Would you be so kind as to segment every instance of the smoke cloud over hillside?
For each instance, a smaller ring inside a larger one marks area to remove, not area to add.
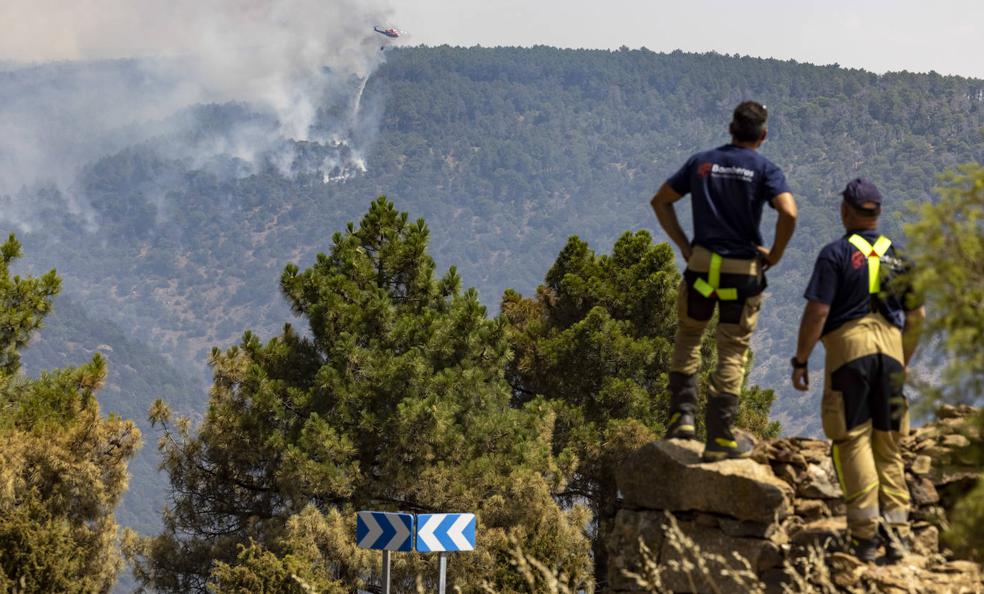
[[[92,0],[70,4],[56,0],[8,0],[0,5],[0,21],[10,25],[0,42],[0,218],[30,230],[39,224],[36,201],[24,198],[42,188],[56,188],[71,210],[94,225],[83,195],[72,185],[81,166],[138,143],[150,144],[166,158],[180,160],[189,167],[248,174],[269,165],[286,175],[320,172],[326,182],[364,170],[362,154],[375,132],[374,106],[360,106],[365,81],[383,58],[380,37],[371,26],[388,22],[385,0],[210,0]],[[193,108],[201,103],[228,106],[231,111],[216,119],[216,112]],[[216,167],[216,161],[236,163],[236,167]]]

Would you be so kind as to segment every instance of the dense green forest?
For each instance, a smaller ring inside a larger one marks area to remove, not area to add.
[[[742,99],[754,98],[769,106],[770,136],[762,151],[784,169],[800,205],[800,227],[781,265],[769,275],[770,289],[756,338],[753,383],[776,391],[773,415],[791,434],[818,432],[818,392],[803,398],[789,389],[786,376],[807,277],[819,247],[840,234],[835,194],[855,175],[873,178],[887,197],[887,232],[899,236],[904,203],[933,201],[939,173],[967,161],[984,162],[984,81],[931,74],[896,73],[877,75],[859,70],[712,54],[658,54],[645,50],[609,51],[440,47],[396,49],[368,82],[364,102],[379,118],[358,131],[367,150],[367,173],[329,184],[313,174],[286,178],[271,167],[246,175],[228,175],[175,154],[168,138],[153,138],[88,164],[71,188],[24,189],[43,225],[21,235],[28,257],[21,270],[39,273],[57,267],[70,305],[52,318],[26,356],[32,369],[64,366],[72,343],[85,354],[110,345],[110,387],[99,395],[104,409],[141,421],[154,396],[164,396],[179,413],[201,414],[207,401],[204,368],[212,347],[235,344],[246,327],[265,338],[278,332],[291,313],[277,283],[286,262],[308,267],[347,221],[358,219],[375,196],[388,195],[400,210],[426,219],[438,271],[456,265],[464,286],[477,286],[480,300],[496,314],[506,288],[531,297],[572,234],[604,254],[626,230],[649,229],[660,239],[647,199],[692,151],[724,143],[730,110]],[[247,115],[241,105],[212,105],[180,115],[203,130],[220,133]],[[125,501],[121,518],[144,527],[148,508],[164,500],[161,489]],[[164,484],[143,474],[155,465],[155,432],[145,432],[148,445],[140,452],[131,485]],[[64,208],[64,192],[81,194],[92,211],[84,218]],[[36,70],[0,72],[0,87],[31,76]]]

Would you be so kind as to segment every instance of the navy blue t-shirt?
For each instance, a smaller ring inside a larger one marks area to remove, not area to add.
[[[757,247],[762,245],[760,226],[764,204],[769,203],[778,195],[790,191],[783,173],[779,168],[755,150],[730,144],[695,154],[666,183],[680,195],[691,194],[694,226],[694,243],[725,257],[749,259],[757,256]]]
[[[816,261],[813,273],[804,295],[806,299],[823,303],[831,307],[822,332],[824,336],[847,322],[865,316],[873,311],[873,301],[869,289],[868,263],[866,255],[851,244],[848,238],[855,233],[861,235],[869,244],[874,245],[880,235],[877,231],[848,232],[843,237],[828,244],[822,249]],[[911,269],[911,264],[906,259],[899,257],[894,243],[881,258],[882,290],[874,304],[887,320],[900,329],[904,327],[905,311],[918,307],[910,290],[891,291],[886,279]]]

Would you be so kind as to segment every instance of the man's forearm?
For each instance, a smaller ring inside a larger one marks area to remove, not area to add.
[[[782,256],[795,231],[796,226],[797,212],[795,202],[791,194],[786,193],[776,197],[774,202],[778,212],[778,218],[776,224],[773,246],[770,250],[770,258],[773,262],[777,262]]]
[[[796,221],[795,217],[780,213],[776,225],[774,242],[770,252],[774,259],[778,260],[783,255],[785,250],[795,231]]]
[[[801,321],[798,338],[796,356],[797,360],[804,362],[808,360],[814,347],[821,337],[823,327],[829,312],[829,307],[820,303],[811,301],[807,303],[802,316]]]
[[[675,212],[673,204],[653,204],[653,209],[662,228],[669,238],[679,247],[681,251],[686,252],[689,247],[689,240],[681,226]]]
[[[686,259],[690,251],[689,241],[677,218],[673,203],[681,198],[681,194],[677,193],[669,184],[664,183],[653,197],[650,203],[660,225],[669,238],[677,245]]]

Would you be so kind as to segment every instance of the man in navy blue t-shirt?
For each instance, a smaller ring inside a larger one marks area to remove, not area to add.
[[[764,271],[778,263],[795,229],[796,205],[782,171],[757,151],[767,137],[767,111],[761,104],[747,100],[736,107],[730,127],[732,143],[691,156],[686,163],[659,188],[651,203],[662,228],[680,250],[687,265],[678,295],[678,325],[669,377],[671,399],[667,438],[693,438],[697,400],[696,373],[700,366],[700,348],[704,331],[717,306],[720,314],[716,337],[718,362],[711,379],[705,414],[707,435],[703,459],[709,461],[748,456],[752,446],[748,439],[733,432],[745,369],[747,353],[766,285]],[[690,193],[693,212],[694,240],[690,241],[677,219],[673,204]],[[772,248],[765,248],[760,230],[763,208],[766,203],[779,212]]]
[[[802,317],[796,355],[791,359],[793,387],[804,392],[809,388],[807,361],[817,341],[822,339],[825,349],[825,377],[822,401],[822,425],[827,436],[833,441],[832,457],[846,503],[848,525],[854,554],[867,562],[875,559],[883,535],[888,557],[896,561],[904,555],[908,533],[909,496],[899,442],[909,429],[908,405],[903,390],[905,371],[914,353],[925,312],[908,288],[900,284],[911,265],[898,254],[892,241],[876,231],[883,198],[874,184],[860,177],[850,182],[842,194],[841,218],[847,234],[823,247],[816,261],[813,274],[804,295],[808,301]]]

